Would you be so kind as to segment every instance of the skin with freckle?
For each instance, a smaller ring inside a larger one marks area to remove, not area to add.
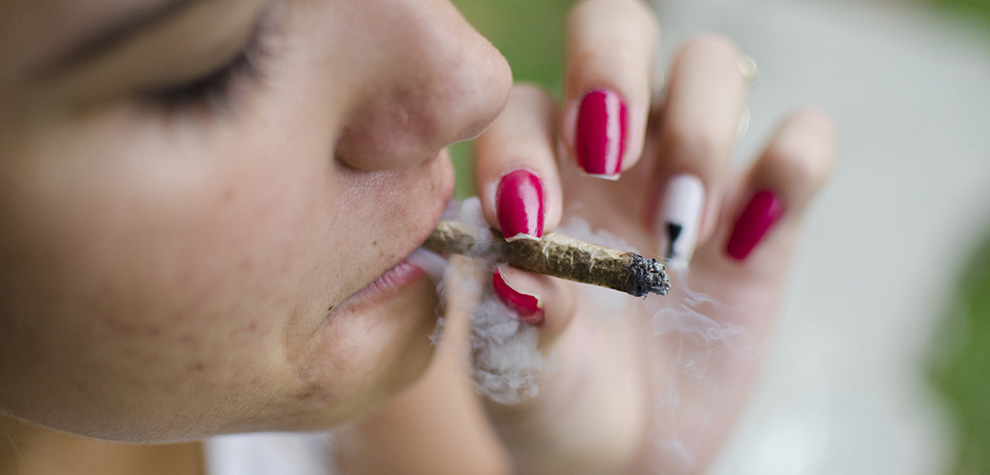
[[[142,442],[185,440],[225,431],[326,428],[376,408],[421,375],[433,353],[427,336],[435,326],[437,301],[432,283],[420,276],[367,298],[353,296],[417,248],[437,222],[452,191],[452,169],[441,147],[477,134],[502,109],[511,80],[505,60],[443,0],[391,0],[373,9],[363,1],[289,2],[236,1],[189,2],[149,30],[65,70],[45,64],[113,16],[64,0],[4,3],[0,19],[0,259],[0,410],[32,422],[88,436]],[[267,52],[256,61],[261,77],[234,79],[225,105],[158,106],[141,95],[152,79],[178,86],[228,62],[256,29]],[[104,1],[107,11],[128,11],[129,2]],[[39,35],[57,28],[66,35]],[[357,53],[349,44],[370,44]],[[52,9],[76,14],[45,15]],[[410,126],[393,123],[401,115]]]

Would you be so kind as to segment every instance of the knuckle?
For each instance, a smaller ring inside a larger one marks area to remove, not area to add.
[[[568,25],[573,33],[579,33],[587,28],[596,29],[601,25],[605,25],[612,31],[619,33],[630,33],[641,39],[647,38],[652,40],[660,32],[659,22],[653,9],[645,2],[641,0],[581,0],[571,11],[568,17]],[[611,21],[602,21],[603,17]]]
[[[805,127],[815,130],[815,132],[819,137],[819,141],[824,143],[833,144],[836,142],[837,130],[834,122],[828,114],[818,109],[808,107],[799,109],[792,114],[792,120],[800,123]],[[828,150],[833,154],[835,150]],[[833,145],[830,149],[834,149]]]
[[[733,138],[724,136],[712,127],[708,127],[700,121],[686,120],[680,120],[675,123],[669,123],[664,126],[661,140],[664,149],[670,152],[672,158],[682,157],[686,161],[696,162],[724,155],[731,146]]]
[[[795,112],[788,118],[781,132],[768,151],[768,157],[789,181],[810,186],[817,186],[825,182],[834,167],[836,134],[832,120],[826,114],[814,109],[804,109]]]
[[[541,86],[536,84],[523,82],[525,83],[517,83],[513,88],[511,92],[509,102],[514,103],[531,101],[542,105],[549,104],[553,105],[553,100],[550,94]]]
[[[660,30],[659,20],[654,10],[645,2],[638,0],[634,0],[630,2],[630,9],[632,17],[637,21],[641,32],[653,39],[659,34]]]
[[[830,173],[830,168],[826,162],[811,154],[806,153],[799,155],[794,155],[793,159],[788,163],[789,174],[795,183],[803,183],[815,187],[824,182]]]
[[[715,59],[722,61],[731,61],[734,66],[741,56],[741,51],[734,41],[721,35],[713,33],[700,33],[685,42],[680,51],[679,56],[700,56]]]

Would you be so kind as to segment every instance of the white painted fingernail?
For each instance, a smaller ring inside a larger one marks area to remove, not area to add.
[[[693,254],[698,236],[705,199],[705,189],[700,179],[691,174],[682,174],[670,178],[662,195],[662,200],[658,208],[655,230],[660,239],[660,251],[668,260],[668,265],[675,268],[686,266]]]

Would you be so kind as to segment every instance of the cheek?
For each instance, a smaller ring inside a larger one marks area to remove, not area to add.
[[[431,354],[427,336],[435,324],[433,288],[425,282],[386,304],[351,309],[346,316],[319,327],[328,310],[400,259],[424,224],[438,215],[453,183],[449,164],[441,160],[395,172],[361,174],[332,168],[332,140],[325,132],[336,128],[322,99],[288,107],[293,98],[278,97],[265,113],[244,114],[258,121],[222,135],[198,129],[193,137],[164,137],[154,126],[120,136],[146,118],[118,117],[64,138],[47,131],[43,145],[0,170],[0,376],[0,408],[58,428],[106,438],[151,441],[221,431],[269,428],[283,422],[286,428],[323,427],[368,411],[420,374]]]
[[[314,328],[325,311],[324,293],[312,294],[307,281],[314,264],[307,253],[319,238],[310,215],[320,194],[319,174],[292,166],[269,167],[243,149],[228,152],[238,166],[225,167],[206,157],[156,157],[138,153],[145,165],[78,151],[69,161],[58,155],[41,155],[30,172],[5,174],[20,178],[4,190],[19,198],[18,209],[4,209],[0,245],[2,295],[0,299],[0,374],[4,383],[0,403],[5,408],[36,421],[85,434],[130,440],[151,426],[165,438],[193,423],[205,427],[223,424],[218,415],[248,412],[275,387],[292,383],[294,376],[283,371],[286,328],[291,322],[310,322]],[[45,156],[60,159],[46,167]]]

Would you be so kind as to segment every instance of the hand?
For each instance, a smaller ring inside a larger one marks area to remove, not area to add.
[[[779,301],[805,206],[831,171],[836,137],[829,119],[807,109],[785,118],[765,149],[745,173],[727,170],[749,84],[746,59],[730,41],[710,34],[692,39],[679,50],[670,69],[665,95],[656,105],[651,102],[652,63],[658,30],[652,12],[637,0],[587,0],[578,5],[568,21],[569,62],[562,108],[536,87],[517,86],[500,118],[477,142],[479,192],[487,221],[510,238],[520,233],[537,236],[558,226],[567,209],[577,209],[593,228],[610,231],[646,254],[669,256],[674,290],[668,297],[650,296],[646,302],[629,298],[623,313],[602,324],[585,286],[502,267],[500,294],[539,327],[541,349],[555,356],[556,370],[542,382],[539,395],[517,406],[487,402],[486,411],[519,470],[524,473],[623,473],[651,468],[667,474],[702,470],[718,452],[743,404],[759,364],[756,354],[764,345]],[[528,296],[539,296],[539,308]],[[558,161],[559,147],[567,156]],[[700,295],[716,304],[698,301]]]

